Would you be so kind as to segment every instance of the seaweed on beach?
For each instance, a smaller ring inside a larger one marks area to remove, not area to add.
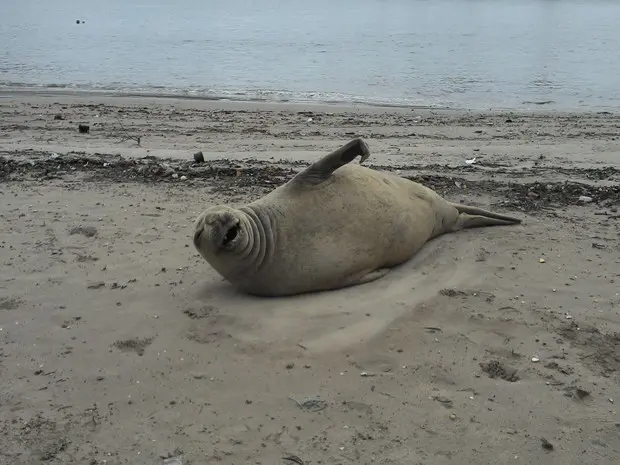
[[[272,162],[253,159],[239,160],[221,159],[204,163],[182,160],[165,159],[149,156],[141,158],[126,158],[120,155],[71,153],[61,155],[29,150],[21,152],[0,154],[0,182],[62,178],[75,173],[82,173],[86,182],[124,182],[169,183],[209,181],[212,185],[224,188],[232,188],[238,193],[251,188],[272,189],[287,181],[306,165],[304,163],[283,161]],[[470,166],[456,167],[437,165],[421,165],[404,167],[379,167],[386,171],[399,172],[405,167],[408,171],[403,177],[419,182],[446,196],[454,196],[466,194],[485,194],[493,196],[498,204],[510,209],[532,212],[548,208],[583,204],[584,195],[595,205],[603,207],[620,204],[620,184],[599,185],[567,180],[560,181],[536,182],[500,181],[492,179],[467,179],[463,176],[474,171]],[[601,180],[618,174],[615,168],[606,167],[598,169],[563,169],[566,175],[585,176],[590,179]],[[427,174],[430,169],[434,174]]]
[[[202,163],[158,158],[150,156],[139,158],[126,158],[119,155],[72,153],[62,155],[33,151],[25,151],[16,156],[0,156],[0,182],[34,179],[54,179],[73,173],[86,173],[88,181],[136,182],[177,183],[181,178],[194,179],[236,179],[239,187],[258,185],[268,187],[284,182],[296,173],[294,169],[269,162],[255,160],[245,161],[236,161],[223,159],[208,163]]]
[[[501,205],[529,212],[547,208],[575,205],[583,205],[581,198],[585,196],[592,199],[592,203],[604,206],[618,205],[620,201],[620,185],[604,186],[591,185],[574,181],[517,183],[519,182],[501,182],[490,180],[468,180],[459,177],[440,175],[421,175],[405,177],[425,185],[435,190],[442,195],[452,195],[463,194],[465,189],[470,193],[486,193],[502,200]]]

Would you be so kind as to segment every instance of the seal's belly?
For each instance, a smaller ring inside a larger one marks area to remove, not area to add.
[[[397,265],[411,258],[434,234],[438,218],[431,198],[425,198],[426,192],[413,189],[416,185],[402,178],[385,176],[381,173],[370,177],[365,173],[358,173],[347,166],[337,171],[328,185],[292,193],[287,192],[278,212],[280,219],[276,221],[277,233],[269,275],[276,276],[281,286],[289,288],[328,288],[354,275]]]

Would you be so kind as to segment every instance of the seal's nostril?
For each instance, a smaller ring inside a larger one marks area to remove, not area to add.
[[[204,230],[203,228],[199,228],[201,229],[197,229],[194,234],[194,241],[196,244],[199,240]]]

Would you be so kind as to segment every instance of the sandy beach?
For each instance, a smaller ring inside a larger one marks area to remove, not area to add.
[[[386,465],[617,464],[620,460],[620,113],[494,112],[489,113],[426,109],[251,103],[109,95],[2,91],[0,99],[0,464],[192,464]],[[433,240],[413,259],[376,282],[337,291],[273,300],[239,294],[203,261],[191,244],[194,217],[212,203],[241,204],[258,198],[319,157],[359,135],[368,142],[372,154],[366,165],[395,172],[435,189],[446,198],[522,217],[522,225],[462,231]],[[193,154],[200,150],[207,161],[195,164]],[[79,133],[79,124],[89,125],[89,133]]]

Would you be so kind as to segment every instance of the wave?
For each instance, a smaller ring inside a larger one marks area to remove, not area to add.
[[[178,88],[155,85],[142,86],[117,83],[110,84],[80,83],[51,83],[41,84],[0,80],[0,90],[83,92],[110,94],[117,96],[131,96],[189,98],[208,100],[251,102],[296,103],[314,103],[339,105],[358,105],[392,107],[407,107],[441,109],[450,108],[455,108],[454,102],[425,101],[421,98],[414,99],[404,98],[390,98],[371,96],[362,96],[338,93],[312,91],[302,92],[284,90],[264,89],[213,89],[200,87]]]

